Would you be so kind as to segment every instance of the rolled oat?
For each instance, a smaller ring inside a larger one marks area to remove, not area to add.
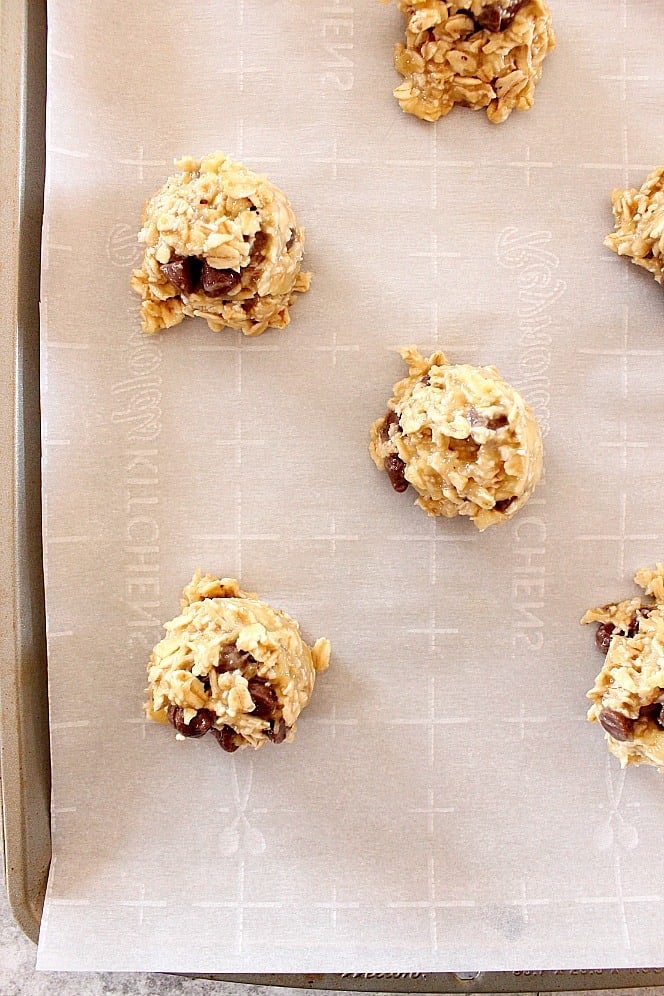
[[[630,257],[635,264],[651,272],[658,283],[663,284],[664,260],[664,167],[653,170],[639,191],[634,188],[623,190],[617,189],[612,192],[612,205],[616,230],[605,238],[604,245],[618,254]]]
[[[598,623],[597,647],[607,656],[588,696],[592,703],[587,715],[590,722],[598,722],[604,730],[609,751],[617,757],[623,767],[633,764],[650,764],[664,772],[664,731],[662,717],[664,702],[664,565],[658,564],[654,570],[645,568],[637,572],[635,580],[649,598],[637,597],[590,610],[582,618],[581,623]]]
[[[240,589],[235,579],[220,579],[197,572],[183,591],[180,615],[165,624],[166,635],[154,648],[147,668],[149,685],[146,713],[158,722],[171,722],[180,737],[200,737],[211,731],[222,748],[229,752],[248,746],[258,749],[270,741],[277,743],[294,740],[297,718],[310,700],[317,673],[328,667],[331,646],[326,639],[318,639],[311,648],[302,640],[298,625],[292,618]]]
[[[485,108],[488,118],[495,123],[502,123],[514,109],[527,110],[533,105],[535,88],[541,77],[543,60],[555,44],[551,11],[544,0],[406,0],[396,0],[406,22],[405,42],[395,45],[395,66],[405,80],[393,92],[404,111],[431,122],[449,113],[456,103],[476,110]]]
[[[305,236],[284,193],[266,179],[218,152],[199,160],[189,157],[175,163],[180,172],[170,177],[162,188],[146,202],[139,239],[146,245],[142,266],[133,273],[130,286],[142,297],[141,314],[143,331],[152,334],[181,323],[185,316],[204,318],[213,332],[229,327],[251,336],[261,335],[268,327],[282,329],[290,322],[289,310],[298,294],[308,290],[311,274],[301,272]]]
[[[426,359],[412,346],[399,350],[409,368],[409,376],[395,385],[386,413],[371,426],[370,453],[377,467],[387,473],[395,491],[405,491],[410,484],[418,493],[417,504],[430,515],[469,516],[479,530],[507,521],[525,504],[541,477],[543,453],[540,429],[532,411],[520,395],[502,379],[495,368],[451,364],[440,351]]]

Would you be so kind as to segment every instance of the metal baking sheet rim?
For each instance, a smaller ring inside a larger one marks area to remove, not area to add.
[[[3,263],[4,279],[0,281],[0,628],[0,762],[5,881],[12,914],[27,936],[37,942],[50,859],[50,763],[48,729],[46,645],[41,534],[39,402],[39,272],[45,160],[46,0],[0,0],[0,162],[4,175],[15,181],[0,205],[0,228],[4,245],[11,247]],[[580,971],[446,974],[406,973],[349,973],[342,975],[207,975],[195,977],[256,985],[370,992],[514,992],[613,989],[664,985],[664,969],[612,970]]]

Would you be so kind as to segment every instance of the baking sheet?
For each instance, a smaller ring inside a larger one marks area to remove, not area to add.
[[[350,0],[125,3],[52,3],[49,10],[49,83],[42,305],[44,498],[53,772],[53,859],[39,948],[40,968],[196,971],[445,971],[647,966],[660,963],[662,780],[651,770],[620,771],[585,718],[584,696],[600,661],[578,619],[586,607],[630,593],[633,570],[661,556],[658,419],[661,295],[650,279],[603,249],[612,186],[640,183],[662,154],[661,47],[664,13],[658,3],[555,4],[559,46],[547,62],[534,109],[498,128],[463,110],[432,127],[402,114],[392,98],[391,48],[401,31],[396,10]],[[168,175],[173,157],[219,149],[268,174],[288,192],[307,233],[313,289],[295,304],[291,328],[250,341],[191,322],[155,339],[144,338],[128,282],[142,202]],[[300,619],[305,635],[331,637],[334,657],[289,748],[223,756],[213,742],[180,743],[141,717],[145,660],[195,566],[232,576]],[[495,364],[532,402],[546,433],[546,480],[513,524],[478,535],[470,523],[429,520],[375,471],[366,450],[369,423],[381,412],[403,368],[393,349],[407,342],[447,351],[452,360]]]
[[[46,41],[44,8],[39,4],[3,3],[0,10],[0,158],[6,179],[0,201],[0,240],[5,247],[0,285],[0,580],[0,767],[4,882],[13,916],[30,937],[37,938],[50,860],[50,773],[44,605],[42,575],[39,383],[39,297],[42,199],[44,178]],[[30,65],[29,83],[25,78],[24,66]]]

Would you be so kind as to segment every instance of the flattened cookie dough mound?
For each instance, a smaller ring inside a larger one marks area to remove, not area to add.
[[[548,52],[555,44],[551,12],[545,0],[398,0],[398,5],[406,20],[406,40],[395,47],[395,66],[405,80],[393,92],[404,111],[428,121],[434,121],[450,112],[456,103],[478,110],[485,107],[489,121],[502,123],[514,109],[527,110],[533,105],[535,87],[542,75],[542,64]]]
[[[230,327],[250,336],[260,335],[269,327],[283,329],[290,321],[289,309],[297,294],[308,290],[311,274],[301,272],[305,236],[284,193],[266,179],[217,152],[200,160],[187,157],[175,163],[179,169],[145,205],[139,238],[146,246],[142,266],[132,274],[131,286],[142,298],[141,313],[143,330],[151,334],[178,324],[187,316],[204,318],[213,332]]]
[[[612,194],[612,206],[615,219],[615,231],[606,237],[604,245],[618,254],[630,257],[635,264],[650,271],[658,283],[663,284],[664,260],[664,167],[654,170],[648,177],[641,189],[614,190]]]
[[[662,710],[664,705],[664,565],[658,564],[655,570],[641,569],[634,579],[650,598],[636,598],[590,610],[583,616],[582,623],[598,623],[595,640],[598,648],[605,656],[604,664],[588,697],[593,701],[588,713],[589,722],[598,722],[604,730],[609,751],[619,759],[623,767],[632,764],[650,764],[664,772],[664,719]]]
[[[249,746],[258,749],[270,741],[277,743],[294,740],[297,718],[310,700],[317,673],[328,668],[331,644],[325,639],[318,639],[312,648],[302,641],[298,625],[292,618],[240,589],[235,579],[220,579],[197,572],[182,593],[181,614],[164,625],[167,635],[154,648],[148,665],[149,697],[145,711],[154,720],[171,723],[180,737],[200,737],[210,732],[227,753]]]
[[[409,376],[394,386],[394,397],[388,402],[388,412],[371,426],[370,453],[377,467],[386,471],[395,490],[401,493],[411,484],[420,495],[416,503],[430,515],[469,516],[480,531],[510,519],[528,499],[541,476],[543,451],[540,429],[532,411],[520,395],[502,379],[495,368],[450,364],[441,351],[426,359],[412,346],[398,350],[409,367]]]

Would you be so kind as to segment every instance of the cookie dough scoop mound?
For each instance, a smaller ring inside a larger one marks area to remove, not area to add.
[[[614,190],[612,194],[612,205],[616,230],[605,238],[604,245],[618,254],[630,257],[635,264],[651,272],[658,283],[663,284],[664,264],[664,167],[655,170],[649,175],[641,189]]]
[[[541,77],[544,59],[555,44],[551,12],[545,0],[397,0],[406,22],[406,40],[395,47],[395,66],[405,80],[395,89],[394,94],[403,110],[427,121],[434,121],[450,112],[456,103],[476,110],[484,108],[492,123],[504,122],[514,109],[526,110],[533,106],[535,88]]]
[[[276,743],[294,740],[297,719],[311,698],[317,673],[328,668],[331,644],[320,638],[311,648],[303,641],[297,623],[289,615],[259,600],[256,595],[243,592],[234,579],[220,579],[197,572],[182,593],[181,614],[165,624],[166,635],[154,648],[147,668],[149,685],[146,712],[150,718],[173,725],[179,738],[197,738],[210,733],[227,753],[246,747],[261,748],[270,741]]]
[[[213,332],[229,327],[254,337],[269,328],[283,329],[290,321],[289,310],[298,293],[308,290],[311,274],[301,272],[305,236],[284,193],[263,177],[218,152],[201,159],[185,158],[175,164],[179,169],[145,205],[139,238],[146,246],[141,268],[133,272],[131,286],[142,298],[141,313],[143,330],[151,334],[180,323],[187,316],[204,318]]]
[[[655,570],[642,568],[635,576],[635,582],[645,590],[646,598],[635,598],[589,610],[582,619],[582,623],[598,623],[595,638],[596,646],[606,658],[588,697],[593,702],[588,712],[588,721],[599,723],[605,732],[608,750],[618,758],[623,767],[632,764],[650,764],[664,771],[664,566],[658,563]]]
[[[430,515],[469,516],[479,530],[507,521],[525,504],[541,477],[543,452],[540,429],[532,411],[517,391],[504,381],[495,368],[450,364],[441,351],[427,358],[422,357],[414,345],[398,350],[410,368],[408,377],[396,384],[387,412],[371,426],[370,453],[377,467],[386,471],[394,489],[400,493],[411,486],[420,494],[416,503]]]

